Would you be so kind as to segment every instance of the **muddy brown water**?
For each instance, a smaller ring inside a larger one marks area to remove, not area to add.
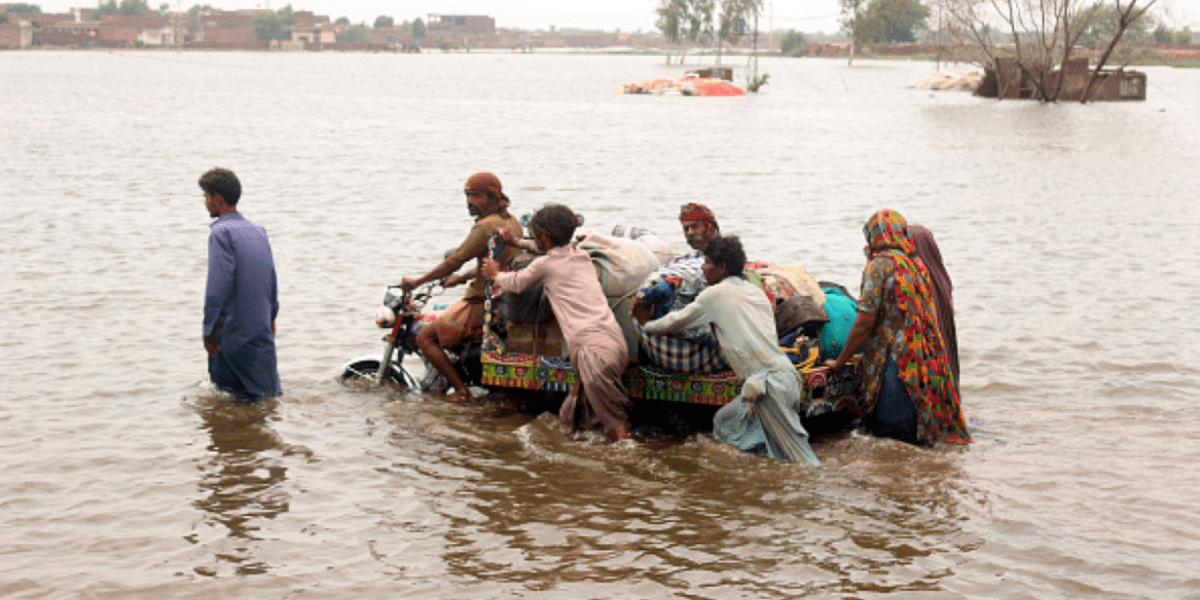
[[[935,70],[933,63],[763,59],[771,83],[759,95],[730,99],[618,95],[619,84],[680,73],[655,56],[469,54],[12,52],[0,54],[0,372],[0,596],[7,598],[878,598],[1198,598],[1200,421],[1192,403],[1200,383],[1198,208],[1200,184],[1200,71],[1150,67],[1146,102],[1046,106],[911,89]],[[586,443],[562,438],[550,416],[530,417],[498,404],[451,405],[420,396],[346,389],[334,381],[344,362],[381,350],[372,318],[384,286],[432,266],[469,227],[460,185],[477,169],[497,172],[520,214],[554,200],[576,208],[596,230],[620,223],[645,225],[682,248],[675,214],[685,201],[710,204],[726,233],[741,235],[752,258],[805,265],[815,276],[857,289],[863,263],[861,225],[875,209],[891,207],[934,231],[954,282],[966,412],[977,441],[967,449],[920,450],[851,433],[817,441],[820,467],[789,466],[734,451],[702,435],[668,445]],[[209,392],[199,334],[209,222],[195,178],[214,164],[233,168],[245,183],[241,211],[270,231],[281,283],[279,358],[284,397],[263,406],[235,406]]]

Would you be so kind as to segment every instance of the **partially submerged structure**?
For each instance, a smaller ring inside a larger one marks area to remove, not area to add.
[[[983,80],[975,91],[977,96],[1004,99],[1022,99],[1070,101],[1093,101],[1146,100],[1147,77],[1145,73],[1122,68],[1095,70],[1090,68],[1088,57],[1073,58],[1064,62],[1061,68],[1052,70],[1048,74],[1032,73],[1014,58],[999,57],[986,67]]]

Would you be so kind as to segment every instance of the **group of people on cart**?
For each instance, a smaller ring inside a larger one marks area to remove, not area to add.
[[[864,225],[866,264],[858,300],[838,286],[820,284],[802,268],[748,262],[739,238],[722,234],[715,215],[702,204],[685,204],[678,217],[691,252],[667,260],[647,275],[634,293],[629,314],[615,315],[589,253],[575,245],[580,219],[567,205],[547,204],[531,215],[527,229],[509,212],[510,201],[496,175],[481,171],[468,178],[463,189],[474,226],[457,248],[424,275],[401,280],[409,288],[444,279],[447,285],[469,284],[464,295],[417,335],[417,345],[428,361],[447,378],[454,390],[449,400],[469,400],[471,391],[443,350],[482,337],[488,281],[502,292],[522,292],[540,284],[565,341],[577,378],[559,412],[561,430],[569,436],[583,430],[601,430],[613,441],[631,438],[629,412],[632,405],[621,380],[632,355],[619,317],[636,321],[641,356],[676,370],[711,372],[731,369],[741,381],[740,396],[717,411],[713,423],[713,437],[742,449],[783,460],[817,463],[799,416],[802,382],[796,366],[797,357],[836,370],[857,361],[864,391],[854,406],[863,426],[875,435],[924,446],[972,441],[960,407],[957,352],[950,281],[931,233],[891,210],[878,210]],[[661,253],[661,240],[640,230],[621,231],[629,236]],[[520,268],[510,268],[523,252],[537,256]],[[497,256],[489,253],[489,239],[504,240]],[[476,266],[457,276],[458,269],[474,259]]]

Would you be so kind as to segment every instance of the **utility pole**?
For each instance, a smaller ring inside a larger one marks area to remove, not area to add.
[[[769,29],[768,34],[768,44],[769,48],[774,49],[775,45],[774,34],[773,20],[773,16],[774,2],[771,2],[769,6],[769,14],[768,25]]]

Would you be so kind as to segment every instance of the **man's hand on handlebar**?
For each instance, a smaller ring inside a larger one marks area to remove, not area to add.
[[[416,287],[417,287],[417,280],[406,277],[401,280],[401,287],[406,291],[410,291]]]

